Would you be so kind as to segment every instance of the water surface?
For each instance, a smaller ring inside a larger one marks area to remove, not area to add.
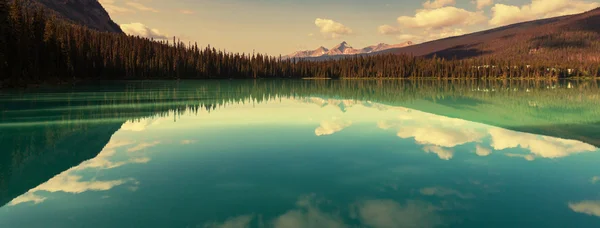
[[[499,81],[373,81],[367,80],[325,81],[258,81],[120,82],[94,85],[1,92],[0,98],[0,227],[383,227],[600,227],[600,88],[595,81],[551,82]]]

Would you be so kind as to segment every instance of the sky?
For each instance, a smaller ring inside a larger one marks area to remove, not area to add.
[[[225,51],[250,53],[254,52],[272,55],[286,55],[299,50],[315,49],[321,46],[330,48],[344,41],[356,48],[360,48],[381,43],[395,44],[410,41],[418,43],[484,30],[519,22],[552,17],[579,13],[600,7],[600,0],[403,0],[217,0],[99,0],[109,13],[114,21],[121,26],[126,33],[157,39],[170,39],[174,36],[185,42],[196,42],[203,47],[209,45]]]

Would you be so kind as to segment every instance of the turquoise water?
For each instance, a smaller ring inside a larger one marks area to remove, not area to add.
[[[243,81],[121,82],[71,87],[47,88],[0,92],[0,227],[383,227],[600,227],[600,88],[596,82],[522,82],[350,81]]]

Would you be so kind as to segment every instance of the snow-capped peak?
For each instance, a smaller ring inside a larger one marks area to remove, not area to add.
[[[318,57],[324,56],[349,55],[360,54],[373,53],[393,48],[399,48],[407,46],[414,44],[409,41],[405,43],[391,45],[383,43],[366,47],[361,49],[355,49],[351,46],[345,41],[341,42],[341,43],[330,49],[328,49],[322,46],[314,50],[299,51],[289,55],[285,58],[295,58]]]

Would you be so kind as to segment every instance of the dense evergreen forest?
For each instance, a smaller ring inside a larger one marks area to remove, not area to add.
[[[24,7],[23,0],[0,0],[0,87],[20,86],[41,83],[51,83],[103,79],[109,80],[124,79],[221,79],[286,78],[447,78],[555,78],[600,76],[600,63],[595,61],[571,63],[566,65],[560,61],[523,62],[507,58],[498,59],[478,58],[457,60],[432,57],[416,57],[408,55],[355,56],[343,59],[318,62],[303,60],[287,60],[262,54],[231,53],[211,47],[199,48],[197,44],[185,44],[175,39],[171,41],[159,41],[113,33],[101,32],[67,22],[45,13],[43,8]]]

